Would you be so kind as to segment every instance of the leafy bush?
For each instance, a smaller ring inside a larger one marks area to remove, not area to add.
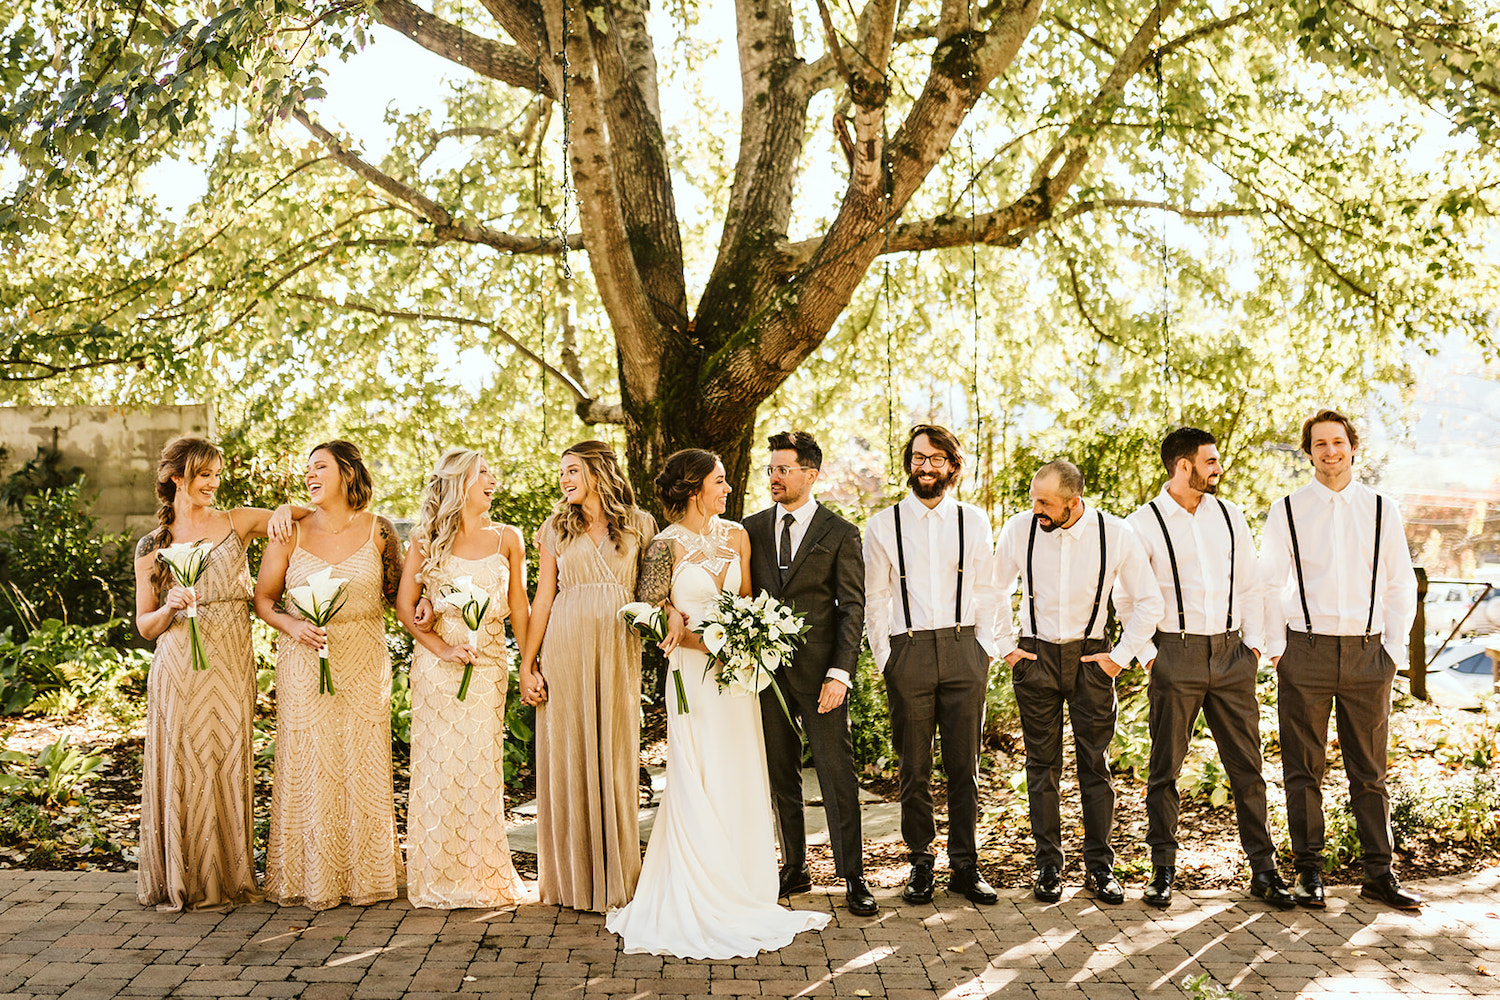
[[[99,709],[121,722],[138,717],[151,657],[141,650],[109,646],[109,637],[121,631],[123,623],[116,619],[96,625],[67,624],[54,618],[39,622],[25,639],[17,642],[9,627],[0,632],[0,714],[14,714],[21,711],[64,714],[85,705]]]
[[[1399,849],[1406,840],[1459,841],[1482,845],[1495,843],[1500,837],[1500,771],[1457,772],[1441,782],[1431,783],[1394,782],[1391,791],[1391,818]]]
[[[79,786],[96,777],[96,773],[105,761],[102,757],[83,754],[68,745],[68,738],[64,737],[55,743],[46,747],[34,758],[22,752],[6,750],[0,753],[0,763],[22,765],[18,772],[0,774],[0,794],[39,804],[62,806],[72,801]]]
[[[18,522],[0,534],[0,587],[6,599],[0,602],[0,626],[23,634],[34,624],[48,618],[81,625],[98,624],[126,616],[133,610],[133,560],[129,534],[96,533],[97,519],[88,514],[93,502],[85,495],[83,479],[68,486],[43,490],[28,497]]]

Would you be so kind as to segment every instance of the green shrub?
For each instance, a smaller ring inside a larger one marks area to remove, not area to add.
[[[115,620],[96,625],[67,624],[54,618],[39,622],[23,640],[17,642],[9,627],[0,632],[0,713],[13,714],[23,711],[60,715],[85,707],[100,710],[125,723],[139,716],[151,656],[141,650],[109,646],[109,637],[123,630],[123,622]]]
[[[29,497],[16,524],[0,533],[0,587],[5,599],[0,601],[0,627],[23,633],[37,622],[50,618],[81,625],[97,624],[126,616],[133,611],[134,568],[129,534],[96,533],[97,519],[88,514],[93,502],[83,493],[83,480],[68,486],[44,490]]]
[[[102,757],[83,754],[68,745],[68,738],[64,737],[55,743],[46,747],[34,757],[18,751],[0,751],[0,761],[7,765],[21,765],[15,772],[0,773],[0,794],[42,805],[63,806],[73,801],[80,785],[95,778],[104,761]]]

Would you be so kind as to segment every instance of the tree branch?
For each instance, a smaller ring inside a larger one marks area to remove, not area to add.
[[[380,0],[375,9],[380,22],[430,51],[487,78],[549,97],[554,97],[551,86],[539,72],[536,53],[517,46],[506,45],[468,31],[405,0]]]
[[[581,419],[588,424],[624,422],[623,408],[618,404],[601,403],[594,399],[583,385],[569,374],[553,366],[499,324],[475,318],[433,312],[391,309],[347,298],[342,302],[330,297],[303,293],[289,293],[290,298],[322,305],[335,309],[358,312],[391,320],[419,322],[439,322],[458,326],[484,329],[508,343],[521,355],[544,370],[563,384],[575,398],[577,411]]]
[[[582,237],[571,236],[565,241],[553,237],[542,239],[503,232],[481,225],[455,221],[446,208],[413,187],[379,170],[346,148],[339,139],[309,116],[303,109],[297,108],[291,113],[328,151],[331,157],[353,173],[399,202],[413,209],[420,219],[432,227],[434,235],[442,240],[482,244],[513,254],[534,254],[549,255],[563,252],[564,244],[569,249],[582,249]]]

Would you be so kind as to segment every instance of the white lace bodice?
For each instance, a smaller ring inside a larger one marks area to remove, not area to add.
[[[739,554],[731,542],[734,523],[714,517],[710,520],[706,531],[700,534],[674,523],[657,535],[679,544],[683,551],[673,568],[671,595],[672,604],[687,615],[694,627],[700,623],[716,601],[721,590],[719,580],[723,578],[722,590],[738,594],[741,582]],[[700,572],[685,572],[692,569]]]

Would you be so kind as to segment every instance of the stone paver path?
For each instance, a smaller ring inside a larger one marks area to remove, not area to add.
[[[975,908],[940,892],[933,906],[900,905],[894,889],[879,892],[883,912],[873,919],[851,918],[830,891],[797,898],[800,905],[833,910],[835,923],[775,953],[738,961],[698,962],[623,954],[599,917],[536,904],[500,911],[415,911],[403,900],[364,908],[344,907],[321,913],[262,904],[219,914],[160,914],[137,906],[133,874],[0,871],[0,997],[100,1000],[116,997],[298,997],[307,1000],[426,998],[534,998],[776,996],[1083,998],[1097,1000],[1183,996],[1183,978],[1201,973],[1248,997],[1500,997],[1500,874],[1497,870],[1420,884],[1430,901],[1419,916],[1404,915],[1360,900],[1352,888],[1335,889],[1326,910],[1279,913],[1236,892],[1192,892],[1162,914],[1141,905],[1136,890],[1122,907],[1101,907],[1081,892],[1069,892],[1061,904],[1044,907],[1021,891],[1007,891],[995,907]]]

